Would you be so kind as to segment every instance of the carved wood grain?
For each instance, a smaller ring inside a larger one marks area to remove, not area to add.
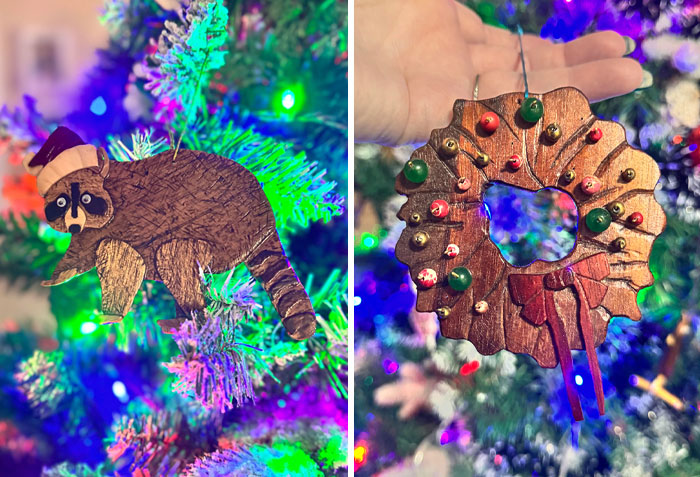
[[[440,322],[442,335],[450,338],[471,340],[482,354],[492,354],[501,349],[530,354],[542,367],[555,367],[559,362],[550,328],[546,323],[536,325],[520,316],[520,308],[507,291],[509,276],[514,273],[545,274],[567,267],[601,252],[605,252],[611,272],[599,282],[608,288],[599,305],[589,311],[592,339],[596,347],[605,339],[609,317],[626,316],[634,320],[642,318],[635,300],[640,289],[654,282],[647,265],[653,241],[665,227],[665,214],[652,195],[660,171],[652,158],[627,144],[624,128],[616,123],[595,118],[583,93],[573,88],[563,88],[537,96],[544,104],[544,117],[534,125],[524,122],[518,114],[523,93],[512,93],[481,101],[455,101],[452,123],[447,127],[433,131],[428,144],[417,149],[411,157],[423,159],[429,166],[429,178],[422,184],[409,183],[400,173],[396,181],[396,190],[409,198],[397,215],[405,222],[415,212],[426,219],[419,225],[407,224],[396,246],[396,257],[408,266],[414,280],[421,269],[429,266],[438,272],[438,286],[426,289],[418,288],[417,307],[418,311],[434,311],[443,306],[451,307],[451,314]],[[527,267],[514,267],[507,263],[489,237],[489,222],[480,206],[487,183],[498,181],[533,191],[549,186],[566,192],[575,200],[579,215],[576,246],[569,255],[556,262],[537,261]],[[572,287],[552,294],[571,349],[584,349],[584,341],[578,321],[579,298]],[[594,208],[606,206],[615,199],[623,202],[626,212],[603,233],[594,234],[585,226],[585,215]],[[443,280],[451,268],[464,265],[472,271],[473,283],[465,293],[452,292]],[[479,117],[486,111],[496,111],[502,123],[492,135],[485,134],[478,126]],[[585,175],[596,175],[603,183],[601,191],[591,197],[584,194],[578,185]],[[434,219],[426,208],[431,201],[440,197],[450,204],[450,212],[445,219]],[[453,158],[443,158],[438,151],[445,137],[457,139],[460,152]],[[542,131],[550,122],[558,122],[563,136],[553,144],[543,138]],[[421,250],[411,246],[410,237],[418,231],[428,231],[431,243]],[[512,154],[520,154],[525,164],[517,171],[511,171],[505,163]],[[640,227],[630,227],[626,219],[635,210],[645,215]],[[460,246],[460,254],[451,260],[442,255],[449,242]],[[480,152],[488,153],[492,162],[484,168],[475,167],[474,160]],[[458,177],[467,177],[473,185],[467,192],[461,192],[455,187]],[[588,140],[586,135],[593,128],[600,128],[604,135],[596,144]],[[473,304],[485,299],[490,307],[485,314],[476,314]],[[627,246],[623,251],[613,250],[612,243],[618,237],[626,238]],[[622,179],[621,172],[630,167],[636,171],[635,179],[628,182]],[[576,179],[569,185],[561,177],[569,168],[575,171]]]
[[[96,267],[102,290],[102,310],[103,314],[116,317],[114,321],[119,321],[119,317],[124,317],[127,313],[142,282],[145,274],[145,264],[140,254],[128,244],[122,241],[111,239],[104,239],[98,247]]]
[[[72,236],[69,248],[47,285],[57,284],[75,274],[84,273],[97,264],[103,286],[104,313],[125,315],[142,278],[165,282],[178,303],[180,315],[205,307],[196,262],[216,273],[225,272],[265,251],[274,250],[278,257],[263,267],[249,266],[254,275],[262,281],[291,336],[297,339],[309,338],[315,330],[315,315],[310,300],[286,259],[276,231],[275,219],[269,202],[255,176],[241,165],[227,158],[199,151],[180,150],[175,159],[173,149],[139,161],[99,163],[97,167],[85,168],[69,174],[49,189],[47,199],[69,191],[71,183],[78,182],[81,188],[109,202],[107,214],[99,220],[89,216],[84,230]],[[287,267],[281,275],[268,275],[268,268],[282,263]]]

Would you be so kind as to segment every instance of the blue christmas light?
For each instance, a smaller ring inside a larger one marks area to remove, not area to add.
[[[578,375],[576,375],[575,378],[575,383],[580,386],[581,385],[583,384],[583,380],[582,376]]]
[[[112,386],[112,390],[114,395],[122,402],[128,401],[128,396],[126,388],[123,382],[119,381],[115,381]]]
[[[355,296],[354,299],[354,306],[359,306],[362,302],[362,298],[358,296]]]
[[[106,102],[102,96],[99,96],[93,100],[90,106],[90,111],[94,114],[98,116],[104,115],[107,109]]]

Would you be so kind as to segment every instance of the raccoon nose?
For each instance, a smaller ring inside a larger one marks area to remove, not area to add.
[[[69,229],[68,229],[71,234],[75,234],[80,232],[81,231],[81,227],[80,226],[76,224],[73,224],[69,226]]]

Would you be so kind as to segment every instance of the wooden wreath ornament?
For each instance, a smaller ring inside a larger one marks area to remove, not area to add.
[[[119,322],[126,315],[144,278],[164,282],[176,300],[176,318],[158,321],[165,333],[177,327],[194,312],[205,307],[199,272],[200,266],[215,273],[232,269],[241,262],[245,263],[253,276],[261,280],[289,335],[296,339],[308,339],[315,331],[315,314],[307,294],[288,262],[276,231],[272,209],[259,183],[247,169],[232,160],[205,152],[181,150],[177,155],[171,150],[134,162],[110,162],[104,149],[85,144],[75,133],[64,127],[58,127],[36,155],[25,158],[25,168],[36,176],[39,193],[44,198],[47,221],[53,229],[72,234],[70,246],[45,286],[57,285],[96,266],[102,289],[102,311],[106,315],[105,322]]]
[[[438,312],[443,337],[470,340],[481,354],[489,355],[503,349],[531,355],[542,367],[553,368],[560,362],[574,419],[584,419],[574,381],[571,349],[586,349],[600,414],[604,413],[604,393],[595,348],[604,341],[611,316],[625,316],[637,321],[642,317],[636,301],[638,291],[654,282],[647,264],[653,242],[665,227],[665,214],[652,195],[660,174],[654,159],[628,145],[622,125],[593,116],[586,96],[575,88],[564,88],[540,95],[511,93],[480,101],[456,100],[450,126],[432,131],[429,143],[417,149],[396,180],[396,190],[409,198],[397,215],[408,224],[396,245],[396,257],[410,268],[411,276],[418,286],[416,310]],[[578,208],[579,220],[575,248],[564,258],[554,262],[536,261],[525,267],[512,267],[489,237],[489,220],[483,209],[483,194],[488,184],[496,181],[533,191],[549,187],[569,193]]]

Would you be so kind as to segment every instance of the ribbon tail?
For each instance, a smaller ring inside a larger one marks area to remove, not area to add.
[[[572,357],[564,325],[556,310],[553,292],[548,290],[545,293],[545,305],[549,324],[554,338],[554,342],[561,366],[566,391],[575,421],[583,421],[583,414],[578,394],[576,390],[573,378],[573,364]]]
[[[604,394],[601,373],[596,353],[589,308],[585,291],[579,279],[576,278],[574,285],[579,297],[580,305],[580,310],[579,315],[581,328],[590,371],[593,381],[599,414],[603,415],[605,412]]]

